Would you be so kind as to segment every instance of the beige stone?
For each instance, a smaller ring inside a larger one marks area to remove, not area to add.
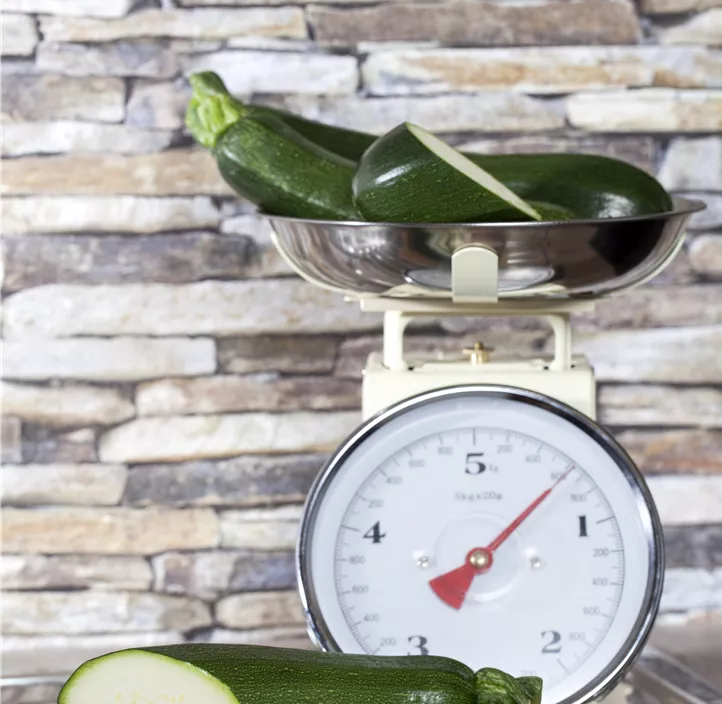
[[[189,335],[215,334],[221,336],[239,334],[337,332],[379,328],[380,322],[378,314],[362,313],[358,305],[345,301],[340,295],[309,285],[306,281],[295,280],[259,281],[204,282],[186,285],[100,285],[91,287],[76,285],[47,285],[20,292],[5,300],[4,329],[6,337],[34,336],[43,337],[82,335],[171,335],[179,333]],[[198,341],[205,359],[210,341]],[[132,350],[132,342],[125,339],[122,343]],[[150,340],[142,340],[137,347],[148,344],[151,349]],[[204,360],[203,371],[212,371]],[[110,346],[121,341],[103,341]],[[103,366],[102,360],[95,360],[94,365]],[[89,341],[97,345],[102,341]]]
[[[126,14],[137,4],[139,0],[74,0],[70,2],[66,0],[4,0],[3,11],[14,11],[28,13],[53,14],[75,16],[120,17]]]
[[[663,44],[683,44],[722,45],[722,7],[711,9],[694,16],[675,26],[659,31],[659,41]]]
[[[0,16],[0,51],[1,55],[20,56],[28,56],[32,55],[38,40],[38,33],[33,18],[27,15],[4,13]]]
[[[421,125],[426,129],[439,133],[474,131],[482,133],[508,131],[527,131],[534,132],[564,127],[563,114],[555,102],[542,101],[528,96],[496,93],[481,95],[457,95],[416,98],[412,97],[396,98],[311,98],[304,96],[284,100],[286,107],[308,118],[380,135],[404,121],[412,121]]]
[[[108,425],[118,423],[135,415],[134,405],[117,390],[92,386],[35,386],[3,382],[1,391],[4,413],[9,414],[33,423],[57,427],[68,427],[88,425]]]
[[[62,197],[30,197],[4,198],[0,204],[4,234],[62,233],[67,232],[100,232],[149,233],[167,230],[181,230],[213,226],[217,224],[221,216],[210,198],[200,196],[184,198],[161,198],[124,196],[110,197]]]
[[[581,0],[577,2],[547,2],[543,4],[522,3],[456,2],[451,13],[444,4],[410,3],[387,4],[372,7],[338,8],[311,5],[308,16],[314,28],[314,38],[321,44],[348,46],[363,42],[406,42],[433,41],[449,46],[501,46],[573,44],[627,44],[636,42],[639,34],[638,22],[631,4],[626,2],[600,2],[596,0]]]
[[[3,675],[7,677],[14,676],[56,675],[60,673],[70,673],[88,660],[123,649],[161,645],[183,642],[183,635],[177,631],[142,633],[141,632],[75,636],[69,635],[17,636],[5,635],[0,644],[3,657]]]
[[[172,82],[146,81],[142,79],[134,80],[126,108],[127,113],[126,124],[142,127],[175,130],[184,127],[184,118],[190,96],[190,88],[186,79],[182,78]]]
[[[24,506],[62,504],[93,506],[91,505],[117,505],[121,501],[127,478],[127,471],[125,467],[117,465],[96,465],[92,464],[62,465],[25,465],[6,466],[3,469],[3,492],[2,501],[4,505]]]
[[[208,151],[200,149],[176,149],[155,154],[137,155],[108,155],[102,156],[77,154],[49,157],[28,157],[7,161],[4,165],[3,193],[18,195],[95,195],[99,196],[116,195],[195,195],[199,194],[228,195],[233,193],[222,179],[212,156]],[[63,173],[63,179],[56,178],[58,173]]]
[[[722,236],[715,234],[703,234],[694,238],[689,245],[689,254],[691,265],[696,272],[705,276],[716,277],[722,277]]]
[[[100,440],[100,456],[104,462],[124,462],[143,463],[163,461],[180,461],[197,458],[222,458],[244,453],[265,453],[318,452],[331,450],[354,428],[361,418],[357,412],[263,414],[253,413],[229,415],[179,416],[144,418],[125,424],[105,433]]]
[[[51,74],[3,74],[2,89],[2,122],[39,121],[56,119],[67,120],[85,120],[101,122],[119,122],[123,120],[124,112],[125,89],[123,81],[118,78],[104,77],[77,78]]]
[[[233,643],[288,648],[303,650],[318,650],[310,639],[305,629],[301,627],[282,627],[280,628],[267,628],[242,631],[223,629],[215,629],[209,634],[206,642],[217,643]]]
[[[220,625],[232,628],[247,629],[268,627],[301,625],[304,623],[302,609],[297,591],[272,592],[237,594],[221,599],[216,606],[216,617]]]
[[[152,9],[134,13],[124,18],[109,21],[87,18],[41,17],[40,25],[44,41],[91,42],[107,42],[131,38],[156,37],[170,37],[204,39],[227,39],[246,35],[261,36],[306,38],[306,28],[302,10],[298,8],[251,8],[238,10],[199,9],[189,11]]]
[[[722,427],[722,391],[710,388],[692,388],[625,384],[617,386],[604,386],[600,389],[599,400],[600,421],[608,425],[623,426],[687,426]]]
[[[226,511],[221,514],[220,522],[221,538],[221,546],[225,548],[238,548],[250,550],[258,550],[281,551],[295,549],[298,533],[298,528],[302,510],[300,506],[289,506],[281,508],[259,509],[236,511]]]
[[[221,223],[221,232],[230,235],[240,235],[252,237],[254,241],[254,252],[250,263],[244,273],[246,278],[259,277],[267,277],[288,276],[294,273],[273,244],[271,238],[272,229],[268,220],[257,215],[240,215],[224,219]]]
[[[714,132],[722,130],[722,91],[708,90],[677,90],[662,88],[652,88],[626,92],[591,92],[579,93],[566,99],[567,114],[572,125],[582,129],[604,132]]]
[[[168,375],[194,375],[212,372],[215,367],[215,343],[210,339],[118,337],[110,339],[64,339],[39,341],[30,337],[4,341],[3,377],[11,379],[22,380],[44,380],[49,378],[108,381],[124,381],[156,378]]]
[[[173,134],[167,131],[139,129],[122,125],[108,125],[71,121],[33,122],[3,124],[2,156],[22,156],[38,154],[58,154],[67,152],[92,153],[117,153],[126,154],[152,152],[162,150],[170,144]]]
[[[700,524],[713,524],[722,522],[722,476],[653,476],[648,479],[648,484],[659,512],[661,521],[665,525]]]
[[[98,462],[96,443],[96,431],[92,428],[85,428],[61,431],[51,427],[27,424],[25,430],[23,461],[32,464],[70,464],[93,463]]]
[[[212,619],[208,606],[199,601],[180,597],[151,594],[95,592],[47,593],[30,593],[6,592],[3,596],[2,626],[4,634],[23,635],[76,634],[91,633],[178,630],[188,630],[212,624]]]
[[[175,76],[178,71],[177,55],[173,53],[162,43],[144,40],[135,40],[104,44],[41,43],[36,50],[36,61],[38,69],[43,72],[56,73],[73,76],[102,76],[168,78]]]
[[[9,590],[57,590],[80,589],[129,591],[150,591],[152,584],[152,574],[150,566],[145,559],[137,557],[107,557],[78,555],[56,556],[34,555],[4,555],[0,565],[0,572],[2,576],[3,588]]]
[[[617,438],[631,455],[639,467],[647,474],[722,474],[722,432],[702,429],[687,429],[681,430],[666,429],[662,430],[630,430],[617,434]]]
[[[703,11],[715,7],[722,7],[722,0],[641,0],[641,8],[645,13],[654,15],[663,14],[677,14]]]
[[[3,463],[13,463],[22,461],[22,430],[20,418],[7,416],[3,408],[3,415],[0,419],[1,429],[1,443],[0,441],[1,458]]]
[[[5,552],[37,554],[151,555],[167,550],[212,548],[218,545],[219,539],[218,519],[211,509],[170,510],[155,508],[140,509],[118,508],[75,508],[9,509],[3,511],[3,548]]]
[[[722,325],[714,325],[703,327],[675,328],[643,330],[625,330],[578,334],[575,337],[575,349],[589,358],[599,381],[632,382],[653,382],[665,384],[717,384],[722,382],[722,358],[717,351],[722,348]]]
[[[354,94],[358,81],[357,60],[351,56],[342,56],[285,52],[223,51],[212,54],[190,57],[182,64],[186,74],[207,70],[214,71],[221,75],[230,91],[238,94],[265,93]]]
[[[672,140],[665,155],[664,160],[658,174],[658,178],[665,188],[672,191],[709,190],[722,190],[722,137],[714,136],[699,138],[680,138]]]
[[[658,85],[678,87],[704,87],[716,85],[722,66],[722,60],[702,50],[688,47],[670,47],[663,49],[656,47],[536,47],[528,48],[384,50],[372,53],[363,65],[364,83],[374,95],[402,95],[489,91],[493,90],[550,93]]]
[[[160,415],[214,413],[250,411],[354,409],[360,407],[360,387],[354,382],[324,378],[297,378],[273,379],[257,377],[223,375],[189,380],[170,379],[147,383],[140,386],[136,393],[136,401],[140,415]]]

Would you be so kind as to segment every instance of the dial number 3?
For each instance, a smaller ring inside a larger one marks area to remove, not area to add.
[[[425,646],[427,645],[428,641],[426,637],[419,635],[408,637],[408,642],[412,644],[412,648],[413,648],[419,652],[410,652],[409,655],[429,655],[429,650]]]

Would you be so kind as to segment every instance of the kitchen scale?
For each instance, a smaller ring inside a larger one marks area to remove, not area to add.
[[[572,354],[571,314],[592,309],[596,299],[645,283],[663,270],[682,246],[687,219],[704,205],[677,197],[671,212],[639,217],[547,223],[411,225],[314,221],[271,216],[274,244],[294,271],[311,283],[358,300],[364,311],[384,313],[383,350],[368,357],[362,384],[363,423],[338,448],[322,469],[307,497],[297,549],[299,587],[311,639],[322,650],[383,655],[440,655],[455,658],[473,668],[496,667],[516,676],[535,675],[544,678],[543,704],[579,704],[610,696],[642,650],[657,613],[663,586],[664,558],[660,520],[643,477],[623,448],[596,421],[596,378],[586,358]],[[548,321],[554,333],[554,356],[522,360],[506,358],[477,344],[452,356],[409,356],[403,349],[404,328],[415,318],[528,316]]]

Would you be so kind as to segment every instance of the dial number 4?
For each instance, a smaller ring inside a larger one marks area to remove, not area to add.
[[[386,535],[386,533],[381,533],[380,523],[378,520],[364,535],[363,537],[371,540],[373,544],[379,544]]]

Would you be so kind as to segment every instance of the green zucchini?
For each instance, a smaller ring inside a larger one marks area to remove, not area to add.
[[[264,646],[209,644],[196,643],[123,650],[96,658],[81,665],[66,682],[58,696],[58,704],[170,704],[443,704],[532,704],[532,699],[516,679],[498,670],[487,668],[476,674],[468,667],[453,659],[439,656],[380,656],[345,654]]]
[[[353,181],[353,197],[358,210],[367,220],[391,222],[440,223],[498,221],[501,212],[506,220],[542,220],[541,214],[501,183],[444,142],[416,125],[403,123],[375,141],[360,159]]]
[[[202,74],[191,78],[194,91],[186,113],[186,124],[197,141],[211,150],[220,174],[235,192],[269,214],[312,219],[356,220],[360,217],[353,204],[351,186],[356,163],[322,147],[300,134],[276,116],[249,110],[228,94],[219,79]]]

